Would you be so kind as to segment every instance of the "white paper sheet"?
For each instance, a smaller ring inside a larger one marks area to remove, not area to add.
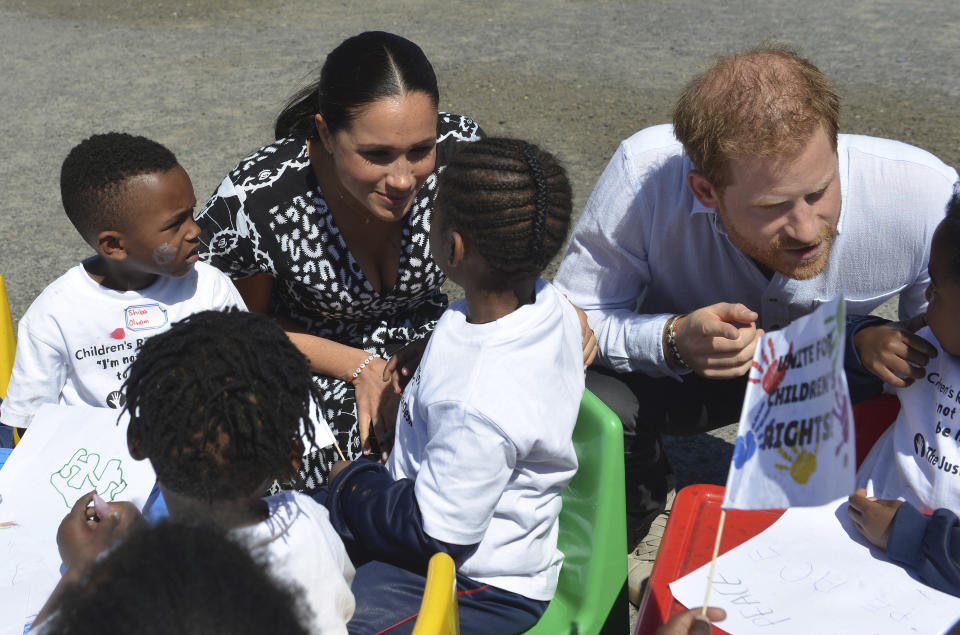
[[[960,599],[928,587],[910,576],[904,568],[886,560],[885,553],[871,546],[852,526],[846,511],[846,498],[820,507],[790,509],[771,527],[718,558],[709,604],[726,609],[727,619],[716,625],[733,635],[766,633],[807,635],[813,633],[828,635],[921,633],[925,635],[944,632],[960,618]],[[710,563],[670,584],[674,597],[687,607],[702,606]]]
[[[81,406],[46,405],[38,411],[27,433],[0,471],[0,597],[10,594],[23,604],[22,611],[0,612],[0,634],[19,623],[20,633],[24,625],[23,617],[31,618],[39,611],[59,579],[60,559],[56,543],[56,533],[60,522],[80,496],[95,489],[108,501],[128,500],[142,508],[155,482],[155,475],[148,461],[136,461],[129,455],[126,442],[126,418],[117,424],[117,410]]]

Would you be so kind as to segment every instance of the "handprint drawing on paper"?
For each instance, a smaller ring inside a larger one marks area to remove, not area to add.
[[[847,443],[850,437],[850,431],[849,410],[847,406],[847,396],[839,391],[835,396],[835,399],[837,408],[831,411],[839,423],[841,431],[841,440],[837,446],[835,452],[835,456],[839,455],[842,449]]]
[[[745,434],[737,437],[733,453],[733,460],[735,468],[739,469],[753,456],[757,449],[763,428],[767,425],[773,423],[773,418],[769,404],[764,400],[758,403],[751,421],[750,427]]]
[[[804,446],[800,445],[793,447],[788,447],[789,453],[782,448],[778,448],[778,452],[786,462],[786,465],[776,463],[775,468],[788,471],[792,479],[800,484],[806,484],[817,468],[817,459],[816,455],[819,448],[819,438],[815,445],[813,452],[808,452]]]
[[[785,377],[793,349],[793,342],[790,343],[787,353],[778,361],[772,339],[766,339],[770,354],[768,359],[766,351],[761,348],[761,363],[753,362],[751,371],[755,370],[760,374],[760,378],[750,377],[747,380],[751,383],[760,383],[765,393],[770,393],[776,390]]]

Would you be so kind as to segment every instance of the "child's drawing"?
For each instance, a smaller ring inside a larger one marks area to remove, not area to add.
[[[76,451],[68,462],[50,476],[50,482],[60,495],[68,510],[80,495],[94,489],[105,499],[112,501],[127,488],[127,483],[124,479],[120,459],[113,459],[102,461],[100,455],[81,448]]]

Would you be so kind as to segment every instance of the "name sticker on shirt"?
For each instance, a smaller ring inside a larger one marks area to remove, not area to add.
[[[125,310],[125,320],[127,328],[134,331],[151,330],[160,328],[167,324],[168,321],[167,312],[157,303],[128,306]]]

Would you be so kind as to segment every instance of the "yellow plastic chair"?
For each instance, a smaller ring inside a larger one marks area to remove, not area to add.
[[[16,345],[11,314],[5,285],[2,276],[0,276],[0,400],[5,396],[13,366]]]
[[[428,564],[428,569],[424,592],[418,616],[412,631],[413,635],[459,635],[460,631],[456,587],[456,578],[454,562],[448,554],[440,552],[433,555]]]
[[[5,397],[10,377],[12,372],[16,345],[11,314],[5,285],[2,276],[0,276],[0,402]],[[14,433],[14,444],[19,443],[19,434],[15,428]]]

